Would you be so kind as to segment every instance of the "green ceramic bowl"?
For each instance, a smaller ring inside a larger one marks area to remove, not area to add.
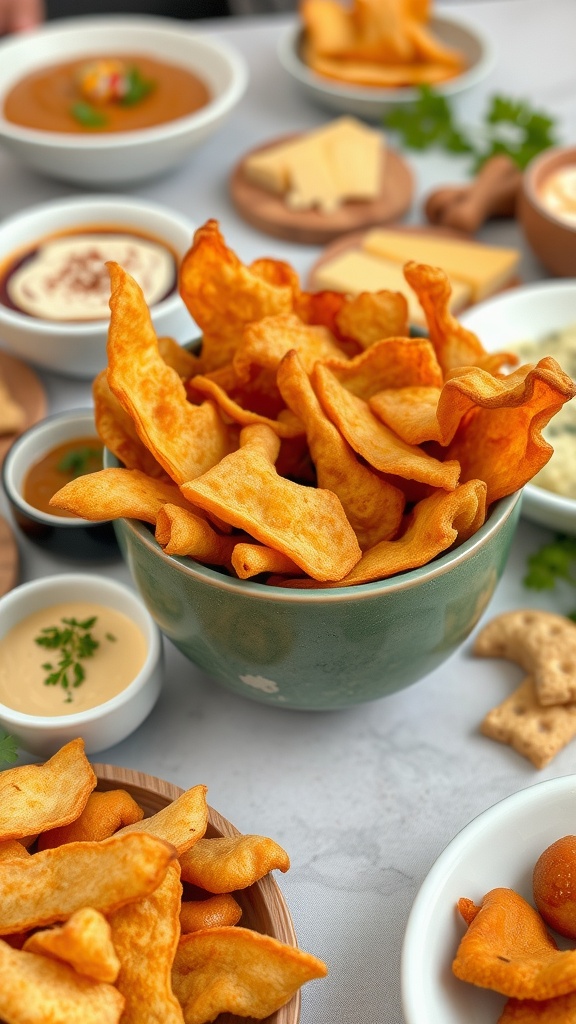
[[[426,566],[385,581],[331,590],[291,590],[238,580],[187,559],[165,555],[147,526],[135,520],[120,520],[115,524],[118,540],[136,586],[159,627],[188,658],[225,687],[245,697],[282,708],[314,710],[335,709],[381,698],[421,679],[444,662],[469,635],[491,597],[505,565],[519,515],[521,491],[498,502],[484,526],[469,541]]]

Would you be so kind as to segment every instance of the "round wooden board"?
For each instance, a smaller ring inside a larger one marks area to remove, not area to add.
[[[234,893],[234,897],[242,907],[243,913],[240,925],[271,936],[288,945],[297,947],[297,941],[292,920],[283,896],[273,876],[269,874],[248,888]],[[146,817],[155,814],[183,794],[182,789],[166,781],[141,772],[107,764],[92,763],[98,780],[97,789],[101,791],[121,788],[126,790],[143,809]],[[287,1004],[266,1018],[265,1024],[298,1024],[300,1017],[301,998],[299,990]],[[207,838],[237,836],[240,832],[213,808],[208,807],[208,819]],[[227,1013],[218,1016],[218,1024],[260,1024],[255,1019]]]
[[[15,438],[31,426],[45,417],[47,409],[47,403],[46,394],[42,383],[34,371],[25,363],[13,356],[0,350],[0,375],[5,382],[10,394],[14,399],[25,410],[25,418],[23,426],[17,434],[0,435],[0,465]]]
[[[333,213],[324,214],[315,209],[299,211],[291,210],[280,196],[272,194],[248,181],[244,174],[243,167],[248,156],[286,142],[296,139],[299,135],[289,135],[274,140],[251,151],[234,167],[229,184],[231,197],[237,210],[246,221],[266,234],[303,244],[323,245],[342,235],[364,227],[386,224],[403,216],[410,209],[414,194],[414,182],[412,172],[406,161],[395,150],[386,147],[380,195],[376,200],[367,202],[357,201],[346,202]]]
[[[14,587],[17,581],[19,568],[19,556],[17,544],[12,530],[7,521],[2,517],[0,517],[0,596],[2,596]]]

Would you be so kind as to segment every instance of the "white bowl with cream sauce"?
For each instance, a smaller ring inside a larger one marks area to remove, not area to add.
[[[112,579],[85,573],[73,573],[45,577],[17,587],[0,598],[0,727],[15,736],[23,749],[42,757],[49,756],[72,738],[83,737],[88,754],[100,751],[120,742],[140,725],[152,710],[160,694],[163,676],[163,652],[160,632],[139,596],[126,586]],[[70,626],[63,619],[75,619],[81,626],[73,627],[74,642],[51,647],[36,642],[41,637],[61,639]],[[72,663],[67,671],[67,686],[63,685],[62,661],[68,651]]]
[[[553,356],[568,374],[576,379],[576,280],[545,281],[508,290],[461,315],[460,321],[466,328],[474,332],[488,351],[509,350],[519,352],[521,363],[535,362],[547,355]],[[544,436],[555,449],[551,460],[534,480],[523,489],[522,514],[526,519],[564,533],[576,535],[576,400],[571,400],[550,422],[543,432]]]

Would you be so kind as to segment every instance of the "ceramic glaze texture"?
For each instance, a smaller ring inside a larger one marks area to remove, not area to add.
[[[285,708],[312,710],[338,709],[385,696],[417,681],[439,666],[467,638],[489,601],[505,564],[520,510],[520,493],[499,501],[486,525],[464,545],[425,567],[379,583],[327,591],[295,591],[236,580],[187,560],[165,556],[146,527],[130,519],[115,523],[119,542],[136,586],[160,628],[188,658],[229,689],[250,699]]]

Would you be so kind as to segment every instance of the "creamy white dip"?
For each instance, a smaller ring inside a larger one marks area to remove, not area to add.
[[[573,400],[566,403],[550,422],[543,431],[543,437],[554,447],[554,454],[544,468],[532,479],[531,483],[569,498],[576,499],[576,402]],[[534,362],[547,355],[554,357],[564,371],[576,381],[576,323],[560,331],[554,332],[535,341],[527,341],[511,347],[518,354],[522,362]]]
[[[576,166],[560,168],[545,178],[540,190],[540,197],[546,208],[558,218],[567,223],[576,226]]]
[[[7,294],[12,303],[20,310],[37,318],[63,321],[109,319],[110,278],[105,263],[109,260],[119,263],[141,286],[148,306],[153,305],[166,296],[175,282],[175,263],[172,252],[161,244],[135,235],[107,233],[85,233],[48,239],[39,245],[38,250],[8,277]]]

